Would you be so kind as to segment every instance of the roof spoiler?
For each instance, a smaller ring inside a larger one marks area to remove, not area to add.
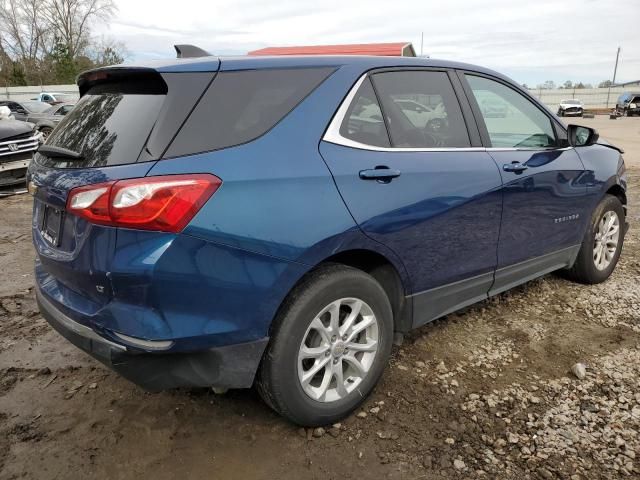
[[[80,97],[84,96],[90,89],[93,94],[106,93],[151,94],[166,94],[168,89],[166,84],[160,73],[154,69],[145,67],[128,67],[116,66],[114,67],[105,67],[84,72],[79,75],[76,82],[79,88]]]
[[[212,54],[196,46],[188,44],[183,44],[181,45],[174,45],[177,54],[177,58],[194,58],[212,56]]]

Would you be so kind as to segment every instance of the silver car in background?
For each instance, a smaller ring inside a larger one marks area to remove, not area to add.
[[[583,105],[581,101],[577,99],[567,99],[561,101],[559,105],[557,114],[561,117],[568,116],[576,116],[583,117]]]

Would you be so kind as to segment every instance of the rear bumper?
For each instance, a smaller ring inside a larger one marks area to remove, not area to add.
[[[212,348],[206,350],[186,353],[165,353],[144,351],[121,345],[103,337],[90,328],[74,321],[57,308],[36,285],[36,298],[42,315],[52,327],[73,344],[127,379],[149,391],[156,391],[178,387],[251,388],[261,358],[268,341],[268,337],[251,342]]]

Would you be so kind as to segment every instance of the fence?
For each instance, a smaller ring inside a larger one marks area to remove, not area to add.
[[[573,89],[529,89],[529,93],[539,99],[543,103],[553,110],[557,109],[558,104],[563,100],[568,99],[577,99],[581,101],[586,108],[613,108],[619,95],[630,89],[622,87],[612,87],[609,92],[609,88]],[[606,98],[609,97],[608,104]]]
[[[47,85],[35,86],[13,87],[0,87],[0,96],[6,99],[20,100],[23,101],[32,99],[36,97],[42,92],[46,92],[65,93],[79,96],[78,86],[73,84],[71,85]]]

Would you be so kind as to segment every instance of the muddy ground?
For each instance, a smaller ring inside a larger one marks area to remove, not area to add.
[[[296,428],[269,410],[253,391],[236,391],[220,396],[206,390],[146,393],[106,369],[61,338],[39,317],[32,293],[32,250],[29,237],[30,199],[25,196],[3,199],[0,209],[0,479],[97,478],[323,479],[378,478],[406,479],[471,478],[527,479],[640,478],[640,169],[630,170],[630,229],[619,266],[609,282],[594,286],[575,285],[553,274],[417,330],[395,351],[381,383],[362,409],[338,425],[315,431]],[[576,362],[586,363],[586,377],[580,381],[569,371]]]

